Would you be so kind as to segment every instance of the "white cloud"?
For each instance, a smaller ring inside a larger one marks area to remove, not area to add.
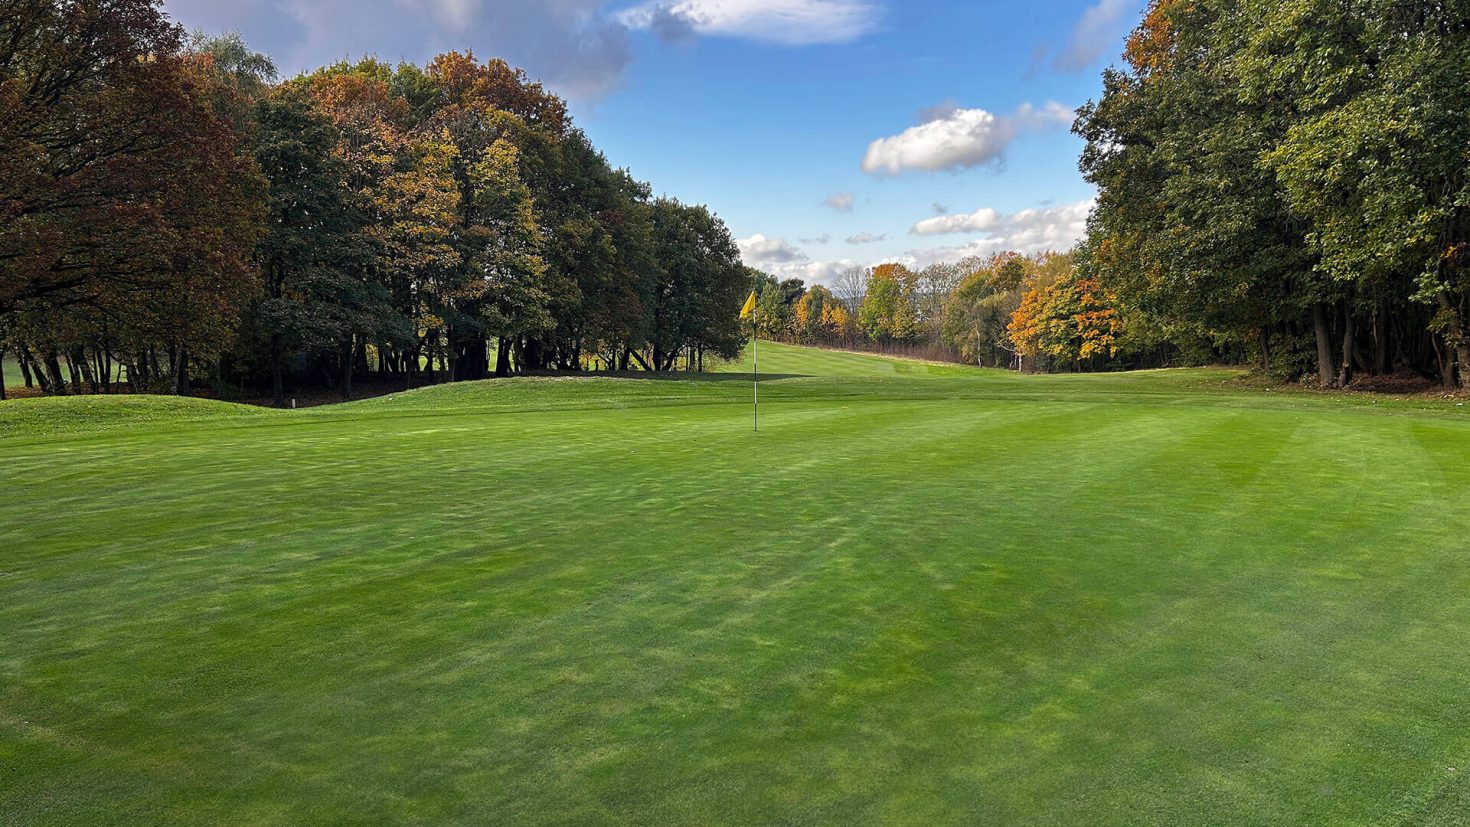
[[[1135,0],[1099,0],[1095,4],[1087,8],[1076,24],[1067,45],[1053,62],[1053,67],[1061,71],[1077,72],[1089,70],[1105,52],[1116,45],[1126,29],[1125,17],[1136,7]]]
[[[983,109],[961,109],[945,107],[931,113],[933,118],[898,135],[877,140],[870,145],[862,163],[863,170],[871,175],[896,176],[907,170],[938,171],[981,166],[999,160],[1009,145],[1023,132],[1070,125],[1075,115],[1074,111],[1053,101],[1039,108],[1026,103],[1009,115],[999,116]]]
[[[863,260],[848,258],[829,260],[813,260],[801,250],[780,239],[759,234],[737,241],[746,264],[764,271],[780,279],[798,278],[809,284],[822,284],[832,288],[843,271],[856,266],[866,267],[888,262],[899,263],[916,270],[938,263],[951,263],[970,257],[987,257],[998,252],[1017,252],[1025,254],[1069,250],[1085,236],[1087,219],[1095,202],[1095,198],[1069,204],[1008,214],[986,209],[966,216],[941,216],[919,222],[914,231],[922,236],[950,232],[984,232],[984,237],[960,244],[913,249],[899,255]],[[920,233],[918,226],[944,219],[968,220],[968,224],[951,229],[940,229],[935,225]],[[862,233],[847,240],[852,244],[881,240],[882,236]]]
[[[766,269],[775,266],[807,261],[808,257],[805,253],[789,244],[785,239],[768,237],[762,234],[756,234],[747,238],[735,240],[743,261],[748,266],[760,269]]]
[[[756,234],[747,238],[735,240],[746,265],[763,271],[781,279],[797,278],[808,284],[821,284],[832,286],[841,272],[860,263],[850,259],[814,261],[803,251],[791,245],[784,239],[768,237],[762,234]]]
[[[779,267],[769,272],[781,279],[798,278],[808,285],[820,284],[830,287],[835,285],[839,276],[847,269],[857,266],[863,266],[860,262],[850,259],[810,261],[796,263]]]
[[[630,29],[646,29],[669,41],[702,35],[744,38],[795,45],[851,41],[874,29],[881,13],[880,0],[650,0],[628,9],[630,0],[386,0],[369,4],[353,0],[165,0],[165,11],[186,27],[216,32],[239,31],[254,49],[270,53],[286,76],[340,60],[375,55],[389,63],[403,60],[422,62],[445,50],[474,50],[479,57],[501,57],[575,102],[593,102],[616,90],[633,56]]]
[[[1097,199],[1093,198],[1061,206],[1025,210],[1005,215],[987,207],[969,215],[940,216],[919,221],[911,232],[920,235],[933,235],[950,233],[985,233],[986,237],[959,245],[912,251],[907,256],[919,266],[941,261],[952,261],[973,255],[982,256],[1004,251],[1032,253],[1068,250],[1086,235],[1087,220]]]
[[[853,245],[869,244],[883,241],[887,239],[887,234],[875,234],[868,232],[862,232],[846,238],[846,243]]]
[[[468,27],[473,21],[478,9],[479,3],[475,0],[422,0],[422,5],[427,5],[431,13],[442,25],[454,29],[462,29]]]
[[[854,209],[855,199],[851,193],[843,192],[834,194],[829,196],[823,201],[823,205],[839,212],[850,212]]]
[[[828,244],[832,241],[832,237],[830,233],[825,233],[821,235],[813,238],[802,238],[798,239],[799,243],[810,246],[819,245],[824,245]]]
[[[632,56],[629,29],[607,14],[608,0],[397,0],[369,4],[347,0],[166,0],[165,11],[186,27],[213,31],[239,31],[253,48],[273,55],[283,73],[289,75],[336,61],[374,55],[391,64],[399,60],[423,62],[444,51],[474,49],[478,57],[501,57],[574,101],[593,101],[616,89]]]
[[[982,232],[991,230],[998,226],[1001,216],[995,209],[983,208],[972,214],[942,215],[920,221],[911,229],[911,233],[921,235],[930,235],[965,232]]]
[[[866,0],[650,0],[621,12],[615,17],[630,28],[651,29],[668,25],[670,20],[681,21],[697,34],[741,38],[791,45],[850,42],[875,29],[881,12],[879,6]]]

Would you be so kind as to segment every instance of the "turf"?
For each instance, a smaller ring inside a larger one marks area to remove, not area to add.
[[[7,353],[0,357],[0,373],[3,373],[3,379],[5,387],[24,387],[24,378],[18,363],[11,354]]]
[[[436,388],[324,409],[283,413],[186,399],[18,400],[0,404],[0,824],[527,823],[1465,824],[1470,802],[1470,417],[1454,403],[1253,391],[1231,371],[1168,371],[1109,376],[1033,377],[761,344],[762,410],[762,433],[752,434],[745,368],[702,380],[526,379]]]

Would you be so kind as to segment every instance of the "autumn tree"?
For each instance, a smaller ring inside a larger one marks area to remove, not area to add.
[[[866,292],[858,312],[858,322],[866,334],[875,341],[884,345],[911,341],[920,329],[916,308],[917,275],[901,264],[884,264],[874,269],[866,287]]]
[[[1015,253],[1001,253],[985,261],[970,260],[961,263],[959,270],[968,272],[953,291],[944,307],[942,335],[945,344],[957,351],[963,361],[991,366],[1013,363],[1017,351],[1010,339],[1009,325],[1021,302],[1022,286],[1032,265],[1029,260]]]
[[[150,2],[122,0],[15,1],[0,9],[0,310],[6,342],[28,378],[50,393],[109,390],[120,363],[133,390],[186,392],[200,378],[222,393],[267,385],[280,405],[289,383],[325,384],[347,396],[375,362],[380,377],[474,379],[489,376],[492,341],[497,374],[541,369],[627,368],[635,359],[652,370],[702,366],[705,351],[732,358],[742,345],[735,317],[748,280],[726,226],[709,210],[652,198],[649,186],[614,168],[572,123],[563,101],[503,62],[450,52],[423,68],[365,60],[334,65],[276,84],[274,65],[236,35],[183,37]],[[788,309],[802,293],[799,282],[777,296]]]
[[[50,392],[66,392],[61,366],[69,368],[71,389],[110,387],[108,362],[126,348],[132,379],[153,388],[187,391],[188,352],[216,350],[229,331],[243,295],[254,289],[249,257],[260,193],[251,165],[228,116],[233,93],[198,57],[184,50],[182,33],[160,14],[154,3],[128,0],[57,2],[17,0],[0,7],[0,311],[16,313],[29,338],[16,346],[41,366]]]
[[[1117,355],[1122,331],[1121,318],[1116,306],[1116,297],[1107,292],[1096,280],[1074,275],[1057,281],[1038,281],[1028,286],[1009,325],[1010,336],[1020,354],[1029,358],[1045,357],[1055,362],[1076,366],[1100,358],[1107,359]]]

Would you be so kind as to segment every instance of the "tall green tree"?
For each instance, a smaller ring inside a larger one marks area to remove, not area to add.
[[[258,112],[260,135],[256,158],[270,186],[266,235],[259,248],[266,290],[258,313],[268,340],[272,392],[277,405],[284,405],[286,362],[293,355],[328,358],[338,368],[342,391],[350,395],[354,338],[371,330],[385,297],[366,276],[373,264],[373,247],[364,232],[365,218],[356,194],[347,185],[348,167],[336,153],[341,136],[329,117],[317,110],[306,93],[287,87],[261,102]]]

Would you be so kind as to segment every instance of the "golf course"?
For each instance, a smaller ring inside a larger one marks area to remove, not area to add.
[[[1037,377],[761,343],[761,432],[753,433],[748,361],[717,374],[671,379],[533,377],[454,384],[312,410],[282,411],[179,398],[129,396],[11,400],[0,413],[0,824],[580,823],[1466,824],[1470,811],[1470,414],[1452,400],[1267,390],[1229,368]]]

